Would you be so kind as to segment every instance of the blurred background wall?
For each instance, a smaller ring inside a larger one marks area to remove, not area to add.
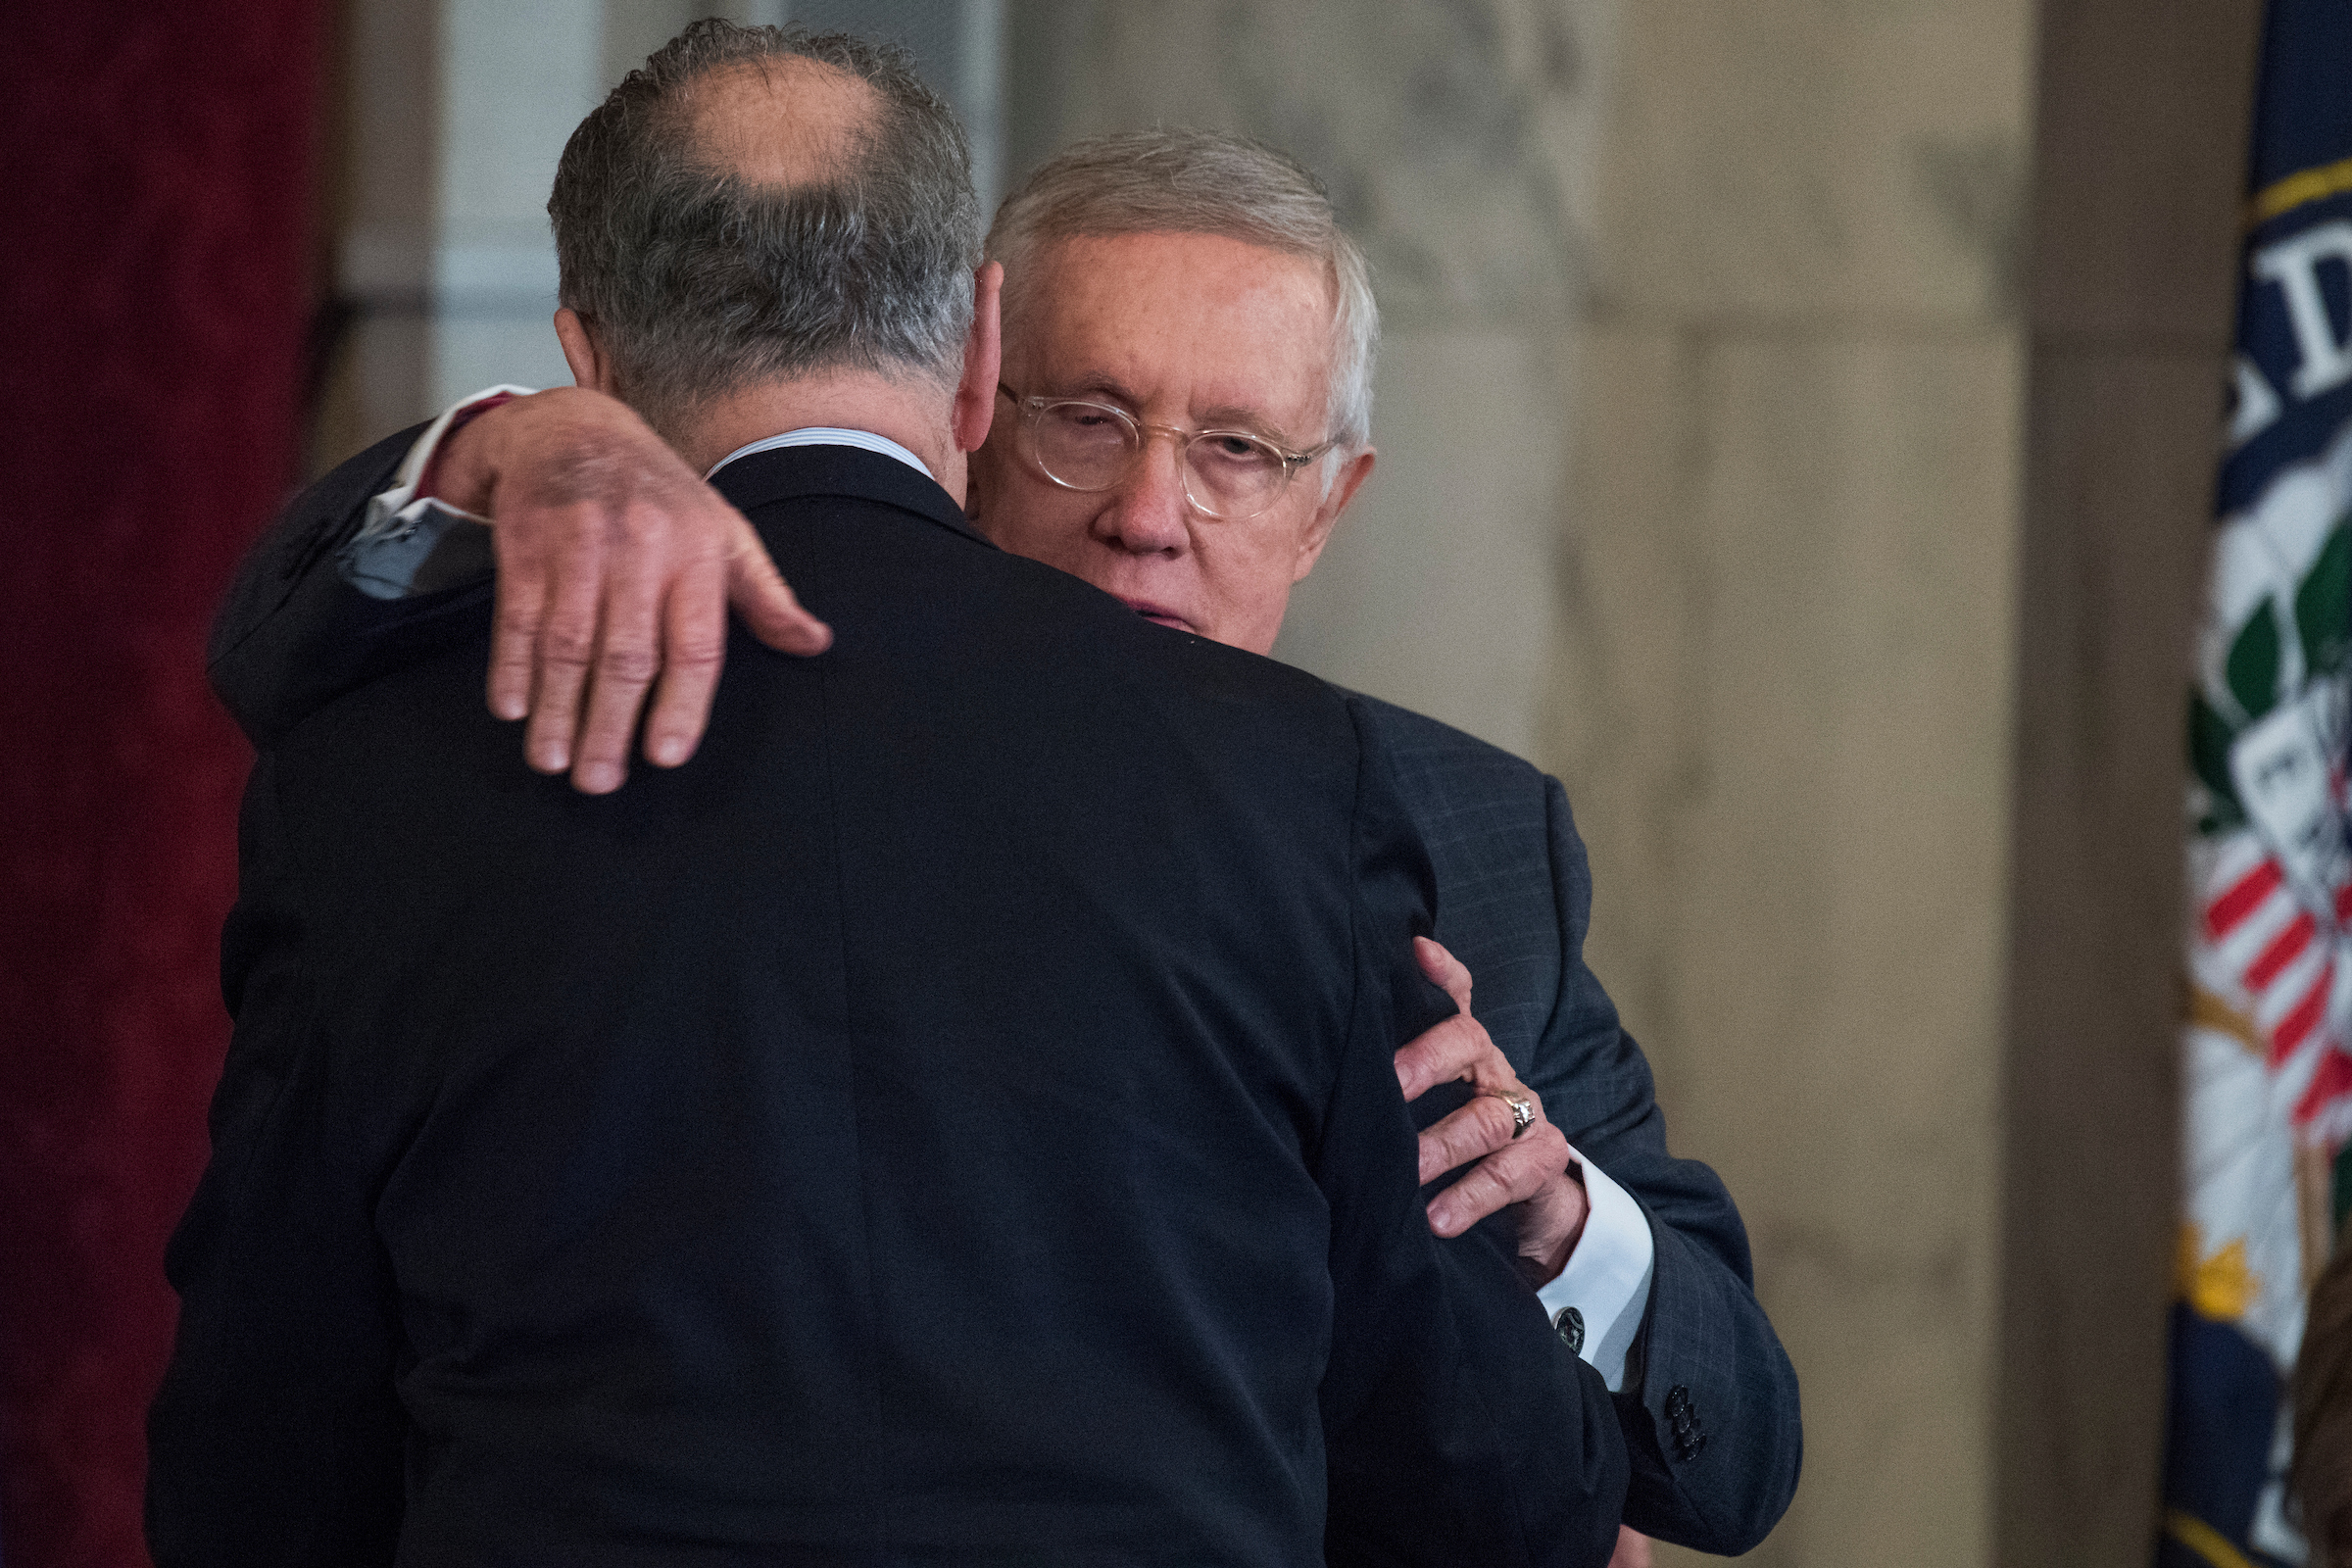
[[[1794,1510],[1755,1558],[1770,1564],[2143,1564],[2152,1532],[2175,1213],[2181,672],[2207,527],[2258,8],[2248,0],[762,0],[727,14],[853,26],[906,41],[970,124],[987,199],[1075,135],[1164,121],[1241,128],[1314,165],[1373,259],[1388,336],[1377,386],[1380,469],[1298,601],[1280,655],[1519,751],[1565,779],[1596,871],[1592,961],[1651,1056],[1677,1150],[1724,1172],[1754,1235],[1760,1288],[1804,1383],[1808,1463]],[[492,381],[561,382],[544,196],[567,131],[627,67],[707,7],[685,0],[337,0],[327,94],[314,468]]]
[[[324,17],[313,0],[186,0],[145,9],[0,6],[0,509],[8,548],[0,587],[0,726],[12,738],[0,776],[0,1551],[11,1568],[128,1568],[142,1562],[143,1415],[169,1352],[175,1308],[161,1254],[206,1158],[205,1110],[228,1033],[219,983],[219,932],[235,889],[235,814],[251,753],[204,685],[204,645],[211,610],[237,561],[296,477]]]

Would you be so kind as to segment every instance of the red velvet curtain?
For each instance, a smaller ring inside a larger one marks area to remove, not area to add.
[[[227,1035],[216,978],[219,925],[234,893],[234,808],[250,757],[204,686],[201,652],[208,617],[238,555],[282,498],[293,469],[308,266],[315,112],[322,29],[319,0],[176,0],[133,6],[24,0],[0,19],[0,514],[7,522],[0,575],[0,799],[6,850],[0,915],[0,1557],[8,1568],[119,1568],[147,1561],[140,1535],[144,1411],[169,1349],[175,1305],[161,1273],[162,1249],[206,1155],[203,1114]]]

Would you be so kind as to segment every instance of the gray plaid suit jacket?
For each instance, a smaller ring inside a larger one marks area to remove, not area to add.
[[[1647,1535],[1714,1553],[1739,1554],[1762,1541],[1793,1497],[1802,1453],[1796,1375],[1754,1295],[1747,1236],[1728,1191],[1708,1166],[1670,1154],[1648,1065],[1582,954],[1592,903],[1590,869],[1562,785],[1520,759],[1440,722],[1373,699],[1360,699],[1436,866],[1439,894],[1436,935],[1473,974],[1473,1010],[1570,1142],[1637,1199],[1649,1222],[1656,1250],[1650,1299],[1616,1407],[1633,1466],[1625,1522]]]

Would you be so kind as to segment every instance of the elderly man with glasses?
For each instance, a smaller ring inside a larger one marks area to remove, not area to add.
[[[1375,462],[1369,419],[1378,322],[1365,265],[1312,175],[1279,152],[1234,136],[1165,129],[1090,140],[1054,159],[1004,204],[987,249],[1005,268],[1003,372],[992,430],[972,463],[967,514],[994,544],[1074,573],[1161,626],[1262,654],[1273,648],[1293,584],[1306,576]],[[1611,1389],[1633,1465],[1627,1527],[1711,1552],[1739,1553],[1764,1538],[1793,1496],[1801,1446],[1795,1375],[1754,1296],[1746,1235],[1728,1193],[1706,1166],[1670,1155],[1646,1062],[1582,955],[1592,890],[1562,787],[1524,761],[1430,719],[1374,702],[1382,743],[1438,870],[1440,946],[1423,944],[1423,965],[1464,1010],[1397,1054],[1398,1078],[1421,1106],[1431,1227],[1446,1236],[1500,1215],[1547,1316]],[[443,610],[475,603],[494,567],[499,610],[488,682],[492,710],[521,720],[529,761],[596,794],[620,786],[633,733],[658,766],[692,757],[721,669],[726,604],[781,652],[821,653],[830,631],[795,601],[742,519],[620,403],[591,391],[498,388],[353,459],[298,501],[246,569],[215,634],[214,683],[258,739],[269,740],[349,687],[430,650]],[[1619,1561],[1642,1560],[1647,1548],[1629,1536]],[[1456,1079],[1484,1093],[1426,1094]]]

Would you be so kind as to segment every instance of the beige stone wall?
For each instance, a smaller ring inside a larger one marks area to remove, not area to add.
[[[1801,1374],[1807,1416],[1806,1484],[1763,1561],[1875,1562],[1871,1542],[1917,1541],[1919,1563],[1983,1562],[2000,1140],[1996,1117],[2008,735],[2018,347],[2000,330],[1935,340],[1860,332],[1690,342],[1628,325],[1601,332],[1592,361],[1637,391],[1583,432],[1579,521],[1605,497],[1625,499],[1588,538],[1570,619],[1595,616],[1558,692],[1563,738],[1551,760],[1570,780],[1600,881],[1592,958],[1647,1041],[1678,1148],[1714,1162],[1740,1199],[1756,1248],[1759,1289]],[[1671,575],[1691,612],[1651,617],[1640,579]],[[1677,455],[1626,428],[1647,415],[1687,443]]]
[[[1858,8],[1832,0],[1734,7],[1690,0],[1627,5],[1604,161],[1595,284],[1562,526],[1574,571],[1555,669],[1547,755],[1577,801],[1600,891],[1591,952],[1650,1049],[1677,1147],[1714,1162],[1740,1200],[1756,1249],[1760,1292],[1799,1371],[1807,1418],[1805,1478],[1792,1513],[1756,1558],[1771,1563],[1979,1564],[1989,1560],[2001,1137],[1998,1115],[2024,341],[2016,284],[2032,121],[2033,15],[2021,0]]]

